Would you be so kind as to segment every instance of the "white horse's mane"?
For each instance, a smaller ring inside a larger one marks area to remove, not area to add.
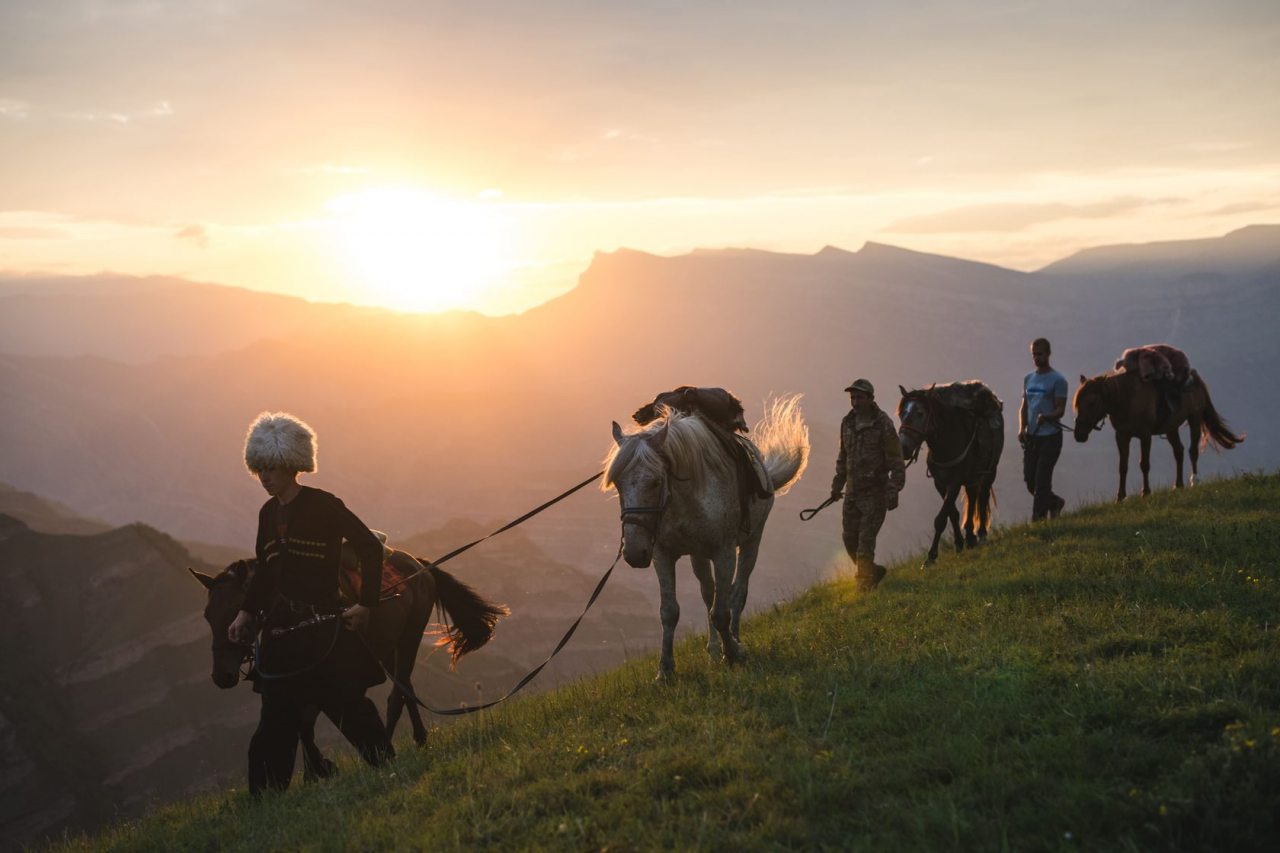
[[[706,484],[713,475],[722,480],[731,480],[734,476],[735,463],[711,427],[699,416],[664,408],[662,417],[647,426],[624,435],[622,441],[613,445],[604,460],[605,475],[602,482],[602,490],[613,488],[617,479],[634,466],[643,466],[641,470],[659,477],[665,464],[674,476],[688,480],[694,494],[700,497],[705,494]],[[809,450],[809,435],[799,407],[799,394],[770,401],[766,408],[765,416],[753,426],[754,443],[768,472],[777,495],[783,495],[799,478],[807,466]],[[652,449],[649,442],[639,439],[657,434],[665,426],[669,431],[661,453]]]
[[[675,477],[688,480],[694,495],[703,495],[709,475],[716,474],[722,479],[732,478],[734,470],[733,462],[712,429],[696,414],[686,414],[667,409],[661,418],[624,436],[621,442],[613,445],[604,460],[605,476],[602,482],[602,490],[613,488],[618,477],[635,466],[656,476],[661,476],[665,466]],[[655,435],[664,428],[669,431],[661,451],[656,451],[643,438]]]

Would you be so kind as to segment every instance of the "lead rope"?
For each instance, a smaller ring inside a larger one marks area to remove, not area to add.
[[[505,694],[497,699],[480,705],[449,709],[439,709],[431,707],[418,698],[412,686],[399,682],[374,653],[363,634],[357,633],[366,648],[379,662],[391,683],[407,698],[411,700],[417,705],[431,713],[442,716],[459,716],[473,713],[493,707],[509,699],[531,682],[562,649],[574,634],[581,621],[600,595],[623,552],[623,541],[620,536],[618,550],[612,563],[599,581],[580,614],[545,660],[529,672]]]

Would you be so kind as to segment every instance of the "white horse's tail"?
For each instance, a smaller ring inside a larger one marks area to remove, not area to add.
[[[798,404],[802,395],[797,395],[776,399],[767,405],[764,418],[753,427],[751,437],[761,453],[765,467],[775,488],[775,494],[782,495],[799,479],[807,466],[810,449],[809,433]]]

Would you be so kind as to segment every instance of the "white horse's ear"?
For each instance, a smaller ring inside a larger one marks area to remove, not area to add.
[[[1080,384],[1086,384],[1088,381],[1087,377],[1083,374],[1081,374],[1079,378],[1080,378]]]
[[[199,572],[193,568],[188,567],[188,570],[195,579],[207,590],[211,588],[214,582],[214,578],[206,574]]]
[[[615,420],[612,423],[612,435],[616,444],[620,444],[624,436],[623,432],[619,424]]]
[[[899,383],[898,387],[902,396],[905,397],[908,393],[906,389]]]

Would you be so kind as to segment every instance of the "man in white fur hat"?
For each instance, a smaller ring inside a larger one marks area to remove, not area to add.
[[[365,694],[367,688],[384,680],[383,670],[354,632],[364,626],[379,597],[383,549],[375,534],[333,494],[297,483],[298,474],[316,471],[316,435],[308,425],[288,413],[262,413],[251,426],[245,442],[244,462],[271,497],[260,509],[256,547],[259,570],[252,576],[242,609],[228,630],[234,642],[251,642],[255,633],[255,614],[264,613],[264,656],[272,629],[287,628],[339,609],[339,568],[344,538],[359,557],[362,578],[360,601],[341,612],[345,628],[333,643],[320,643],[321,651],[287,669],[295,676],[272,678],[268,672],[254,684],[263,697],[260,721],[249,746],[249,788],[254,795],[268,788],[286,789],[292,776],[304,707],[318,707],[331,718],[367,762],[376,766],[394,755],[377,710]]]

